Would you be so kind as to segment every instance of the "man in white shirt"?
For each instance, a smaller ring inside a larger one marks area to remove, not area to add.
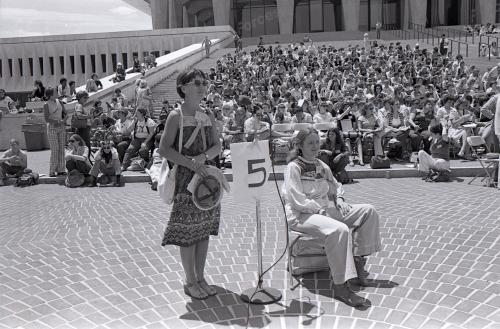
[[[264,114],[263,109],[259,106],[254,106],[252,109],[252,117],[246,119],[244,126],[244,132],[246,133],[247,141],[260,140],[268,140],[270,137],[270,124],[261,120]]]

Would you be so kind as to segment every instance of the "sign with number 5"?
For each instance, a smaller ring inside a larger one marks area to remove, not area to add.
[[[269,144],[267,140],[262,141],[242,143],[234,143],[230,145],[232,165],[233,175],[233,182],[235,194],[235,200],[243,202],[253,200],[260,200],[263,193],[264,186],[271,170],[271,161],[269,155]]]

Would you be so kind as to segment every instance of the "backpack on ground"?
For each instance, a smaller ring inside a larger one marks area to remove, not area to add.
[[[403,153],[403,149],[402,144],[401,142],[395,139],[391,139],[388,144],[388,148],[387,157],[390,158],[394,159],[395,158],[402,158]]]
[[[370,167],[373,169],[386,169],[390,168],[391,164],[390,159],[387,157],[381,155],[377,155],[372,157],[370,163]]]
[[[76,169],[72,169],[67,175],[65,182],[65,186],[72,188],[78,187],[82,186],[85,182],[85,178],[84,174],[80,172]]]
[[[25,173],[18,177],[15,184],[16,187],[25,187],[34,185],[38,184],[39,175],[36,173],[30,172],[32,173]]]

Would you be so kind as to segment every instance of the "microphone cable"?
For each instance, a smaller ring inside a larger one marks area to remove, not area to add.
[[[277,181],[275,167],[275,159],[274,161],[275,153],[275,148],[271,147],[271,164],[273,176],[273,179],[275,183],[276,190],[278,194],[284,215],[284,221],[286,229],[286,240],[285,247],[283,251],[276,261],[271,264],[267,269],[260,274],[258,278],[256,287],[254,291],[250,297],[247,307],[246,324],[245,328],[248,329],[250,314],[250,307],[251,301],[255,295],[258,291],[263,281],[263,276],[279,263],[283,258],[287,252],[289,245],[289,234],[288,232],[289,228],[288,223],[288,219],[286,214],[285,203],[281,194]],[[272,142],[268,143],[272,146]],[[290,267],[287,271],[291,271]]]

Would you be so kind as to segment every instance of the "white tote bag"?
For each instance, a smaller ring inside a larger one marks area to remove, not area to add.
[[[157,190],[160,197],[166,204],[172,204],[174,199],[175,183],[175,178],[177,173],[177,169],[178,165],[176,164],[170,169],[166,158],[163,158],[160,170],[160,173],[158,181]],[[179,110],[180,118],[179,129],[180,129],[178,150],[180,154],[182,152],[183,138],[183,115],[181,110]]]

